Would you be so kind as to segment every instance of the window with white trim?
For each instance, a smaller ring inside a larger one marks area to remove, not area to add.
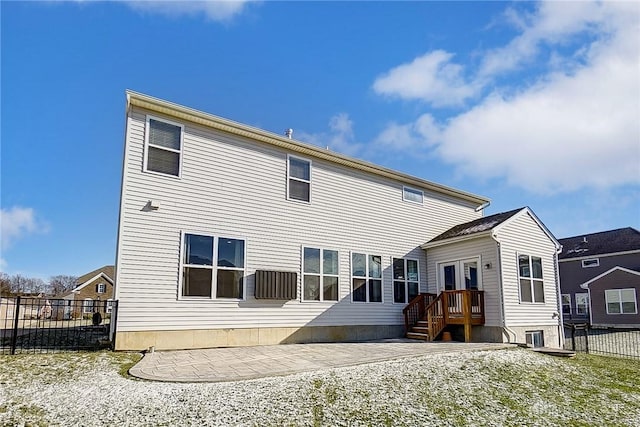
[[[87,314],[93,312],[94,301],[92,299],[88,298],[83,301],[83,313]]]
[[[424,194],[423,196],[423,191],[416,189],[408,187],[403,186],[403,200],[406,201],[421,204],[423,204]]]
[[[174,176],[179,178],[181,171],[181,162],[183,139],[183,126],[181,125],[150,117],[147,117],[146,128],[145,151],[144,170]]]
[[[183,237],[181,264],[181,297],[199,297],[223,299],[244,299],[245,293],[245,240],[205,235],[189,234],[185,233]]]
[[[338,301],[339,266],[338,251],[325,249],[307,247],[303,247],[302,251],[303,261],[303,288],[302,297],[303,301]]]
[[[520,302],[540,303],[544,303],[544,286],[542,265],[542,261],[540,257],[518,254],[518,264],[520,295]]]
[[[575,293],[576,309],[576,314],[579,315],[584,316],[588,315],[589,307],[589,293]]]
[[[310,202],[311,169],[311,161],[289,155],[288,159],[287,176],[288,174],[287,191],[288,199],[301,201]]]
[[[97,285],[96,292],[99,293],[105,293],[106,291],[106,285],[107,284],[101,283]]]
[[[370,255],[362,253],[351,253],[352,291],[352,302],[382,302],[382,257],[378,255]]]
[[[632,287],[627,289],[611,289],[605,290],[606,309],[608,314],[637,314],[636,290]]]
[[[419,294],[419,267],[418,260],[414,259],[400,258],[392,258],[393,278],[393,287],[394,303],[401,303],[406,304]]]
[[[562,309],[563,315],[571,315],[572,312],[571,307],[571,294],[562,294],[561,297]]]
[[[599,259],[597,258],[593,258],[595,259],[586,259],[582,260],[582,267],[585,268],[594,267],[598,267],[599,265]]]

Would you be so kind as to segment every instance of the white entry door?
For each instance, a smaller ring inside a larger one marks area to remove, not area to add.
[[[481,288],[481,273],[479,269],[480,263],[479,258],[472,258],[449,262],[439,264],[439,290],[464,290],[466,289],[477,290]]]

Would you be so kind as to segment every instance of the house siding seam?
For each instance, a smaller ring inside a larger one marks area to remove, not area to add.
[[[391,257],[418,258],[422,292],[427,290],[427,268],[425,254],[420,245],[454,225],[481,217],[474,204],[424,188],[424,206],[402,201],[402,182],[317,159],[313,159],[312,188],[312,204],[289,202],[286,196],[286,150],[189,123],[185,125],[181,179],[142,172],[146,112],[132,107],[128,113],[120,231],[118,247],[117,294],[119,299],[118,332],[234,328],[360,325],[401,325],[403,304],[393,304]],[[178,300],[180,233],[186,230],[219,236],[242,236],[246,237],[246,301],[198,300]],[[301,302],[301,246],[339,250],[339,303]],[[384,304],[355,304],[350,302],[350,251],[382,255]],[[254,299],[254,270],[278,270],[298,272],[298,300],[285,302]],[[142,210],[148,200],[158,201],[161,207],[156,211]]]

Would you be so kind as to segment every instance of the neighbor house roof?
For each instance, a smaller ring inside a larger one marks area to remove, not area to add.
[[[559,255],[559,259],[566,259],[583,257],[640,250],[640,232],[633,228],[628,227],[618,229],[595,233],[581,235],[560,239],[558,240],[563,246],[563,251]]]
[[[71,291],[74,292],[80,290],[88,284],[92,282],[99,277],[102,277],[113,285],[114,270],[114,266],[110,265],[107,265],[86,274],[78,278],[76,282],[76,287]]]
[[[580,285],[581,289],[588,289],[590,284],[616,271],[619,271],[634,275],[640,276],[640,271],[633,270],[618,266],[616,266],[601,274]]]
[[[403,183],[450,196],[469,202],[479,207],[487,204],[491,201],[485,197],[476,195],[419,178],[361,160],[340,154],[318,146],[297,141],[284,136],[266,131],[173,103],[127,90],[127,112],[132,106],[168,116],[172,118],[197,124],[203,126],[282,148],[292,152],[309,156],[399,181]]]
[[[488,236],[495,232],[500,226],[514,217],[522,213],[528,213],[532,218],[554,243],[559,248],[559,243],[546,227],[528,207],[523,207],[509,211],[495,214],[457,225],[440,234],[421,246],[424,249],[465,240],[484,236]]]

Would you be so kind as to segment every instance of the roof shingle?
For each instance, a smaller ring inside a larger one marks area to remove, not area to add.
[[[618,229],[589,234],[585,234],[561,239],[558,240],[563,247],[562,252],[558,255],[559,259],[563,259],[623,252],[634,250],[640,250],[640,232],[633,228],[627,227]]]

